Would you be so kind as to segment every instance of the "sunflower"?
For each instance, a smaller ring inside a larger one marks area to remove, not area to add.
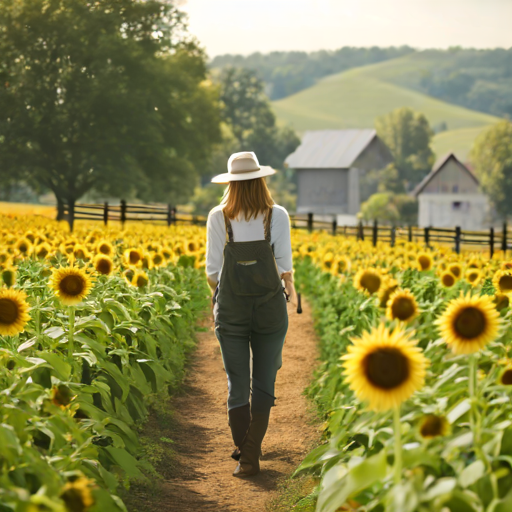
[[[345,256],[341,256],[337,258],[337,273],[345,273],[350,271],[351,266],[351,262],[349,258]]]
[[[455,354],[471,354],[481,349],[488,343],[497,337],[499,328],[499,314],[489,296],[476,296],[472,297],[468,294],[451,301],[445,311],[436,322],[445,341]]]
[[[30,317],[28,313],[29,307],[28,303],[26,301],[26,294],[22,291],[10,289],[2,289],[0,292],[0,335],[4,336],[9,335],[14,335],[23,332],[24,328]]]
[[[91,258],[89,252],[86,247],[81,244],[78,244],[74,246],[73,251],[74,257],[83,261],[87,261]]]
[[[512,385],[512,366],[507,366],[502,372],[498,380],[499,384],[508,386]]]
[[[105,240],[101,240],[103,241],[98,242],[96,249],[98,253],[100,253],[107,256],[112,256],[114,252],[114,250],[113,245],[109,242]]]
[[[8,287],[6,288],[10,288],[15,284],[16,280],[16,269],[13,267],[6,267],[1,271],[1,275],[3,283]]]
[[[366,269],[360,269],[354,278],[354,284],[357,289],[368,292],[370,294],[377,293],[379,290],[382,283],[382,277],[378,270],[370,268]]]
[[[132,281],[135,274],[135,272],[133,269],[129,268],[123,272],[123,276],[127,282],[131,285],[133,284]]]
[[[7,262],[10,258],[10,256],[8,252],[6,251],[0,251],[0,264],[3,264]]]
[[[379,305],[382,308],[386,308],[389,299],[393,293],[397,290],[399,285],[396,280],[388,277],[384,282],[380,288],[378,293]]]
[[[149,280],[148,276],[145,272],[141,271],[137,271],[134,275],[132,279],[132,284],[137,287],[142,288],[146,286],[148,284]]]
[[[510,305],[510,299],[508,295],[500,294],[496,294],[494,297],[494,302],[498,311],[500,311],[509,307]]]
[[[105,275],[109,275],[113,270],[114,265],[112,260],[110,257],[103,254],[98,254],[94,259],[94,267],[96,271],[100,274]]]
[[[458,263],[453,263],[448,266],[447,270],[452,273],[455,277],[456,279],[460,279],[462,275],[462,266]]]
[[[334,256],[333,252],[329,251],[327,252],[326,252],[323,258],[323,267],[328,270],[330,270],[332,268],[334,261]]]
[[[378,328],[374,328],[371,332],[364,332],[361,338],[352,339],[353,344],[347,348],[348,353],[342,357],[347,382],[359,400],[368,402],[371,409],[377,411],[389,410],[397,407],[423,386],[428,362],[421,350],[410,338],[407,333],[399,329],[390,332],[382,323]]]
[[[404,290],[398,290],[393,293],[387,303],[386,316],[391,320],[397,320],[405,322],[409,322],[415,318],[418,314],[418,305],[414,296],[408,289]]]
[[[166,261],[165,258],[161,252],[155,252],[151,257],[152,265],[155,267],[161,267],[159,266],[165,265]]]
[[[424,252],[418,255],[416,259],[419,269],[419,270],[423,271],[427,271],[432,269],[433,265],[433,259],[431,255],[431,254]]]
[[[71,306],[78,304],[88,295],[92,287],[92,282],[90,277],[83,269],[73,266],[71,267],[62,267],[58,269],[53,269],[51,277],[49,281],[49,286],[52,287],[58,297],[64,305]]]
[[[35,250],[34,250],[36,257],[40,259],[44,259],[48,257],[52,250],[51,246],[47,242],[43,242],[36,246]]]
[[[95,501],[91,489],[94,483],[94,481],[82,476],[81,476],[65,484],[59,497],[64,501],[67,512],[86,512],[89,508],[93,506]]]
[[[512,292],[512,271],[508,270],[498,270],[495,274],[493,278],[493,284],[495,288],[499,293],[504,294],[508,294]]]
[[[31,253],[33,249],[33,245],[31,241],[27,238],[24,237],[19,240],[16,244],[16,248],[19,253],[24,255],[25,256],[29,256]]]
[[[457,280],[456,276],[450,271],[448,270],[442,273],[440,277],[441,282],[444,287],[449,288],[455,285]]]
[[[468,269],[465,276],[467,281],[473,286],[477,286],[481,280],[482,278],[482,274],[480,270],[473,267]]]
[[[59,407],[63,408],[63,409],[69,406],[76,396],[72,392],[67,386],[63,384],[54,385],[52,389],[52,402]]]
[[[173,251],[169,248],[168,247],[164,247],[162,250],[162,253],[165,259],[168,260],[172,259],[174,255]]]
[[[446,436],[450,430],[450,426],[448,421],[444,416],[440,416],[433,414],[428,415],[424,416],[420,424],[419,430],[421,437],[427,439],[431,439],[435,437],[442,436]]]
[[[129,248],[131,249],[127,249],[124,253],[124,259],[126,264],[129,265],[135,265],[139,264],[142,259],[143,255],[142,251],[140,249],[134,248]]]
[[[504,270],[512,270],[512,261],[505,261],[501,263],[501,269]]]

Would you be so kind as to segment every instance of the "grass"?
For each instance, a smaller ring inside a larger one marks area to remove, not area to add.
[[[303,476],[295,478],[291,478],[283,482],[278,489],[277,495],[273,497],[267,505],[266,512],[287,512],[291,511],[298,512],[315,512],[317,497],[318,480],[308,476]]]
[[[412,83],[414,75],[420,72],[428,57],[418,59],[418,53],[408,56],[350,70],[326,77],[313,86],[272,104],[280,123],[289,124],[300,133],[306,130],[355,128],[369,128],[374,126],[375,118],[385,114],[396,108],[407,106],[425,114],[432,126],[443,122],[447,124],[448,130],[436,136],[434,143],[438,156],[452,150],[462,157],[467,155],[475,137],[482,129],[500,120],[496,117],[441,101],[399,84],[399,81]]]

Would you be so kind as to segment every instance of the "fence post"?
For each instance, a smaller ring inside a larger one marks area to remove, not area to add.
[[[173,210],[170,204],[168,204],[167,213],[167,222],[168,228],[171,224],[173,219]]]
[[[378,239],[378,222],[376,218],[374,221],[372,235],[372,242],[374,247],[376,247]]]
[[[458,254],[460,254],[461,234],[461,230],[460,226],[457,226],[455,229],[455,252]]]
[[[332,235],[336,235],[337,233],[337,221],[336,217],[335,217],[332,222]]]
[[[408,227],[408,242],[412,242],[413,240],[413,232],[412,227],[410,224]]]
[[[363,223],[361,220],[358,227],[358,239],[362,241],[364,241],[364,232]]]
[[[490,230],[490,259],[492,259],[494,255],[494,250],[495,236],[494,227],[491,227]]]
[[[395,247],[396,237],[396,227],[394,226],[391,227],[390,237],[390,241],[391,247]]]
[[[313,231],[313,213],[308,213],[307,226],[308,231],[311,232]]]
[[[507,221],[505,221],[503,225],[502,247],[503,255],[504,256],[506,256],[506,254],[508,247],[508,242],[507,238],[508,234],[508,228]]]
[[[192,223],[193,225],[197,225],[198,221],[197,217],[195,214],[192,218]]]
[[[108,202],[104,202],[103,219],[105,227],[108,223],[109,205]]]
[[[120,218],[123,228],[126,221],[127,205],[125,200],[123,198],[120,203]]]
[[[424,230],[424,238],[425,244],[428,248],[429,247],[430,237],[430,227],[425,227]]]

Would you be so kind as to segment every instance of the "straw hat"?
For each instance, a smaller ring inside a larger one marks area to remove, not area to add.
[[[216,183],[226,183],[233,181],[250,180],[271,175],[277,172],[269,166],[260,166],[257,158],[254,152],[239,152],[231,155],[227,163],[228,172],[216,176],[212,178],[211,182]]]

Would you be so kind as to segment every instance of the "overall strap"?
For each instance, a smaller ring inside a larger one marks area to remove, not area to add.
[[[223,212],[224,220],[226,231],[226,241],[231,242],[233,242],[233,235],[232,226],[230,220],[226,214],[223,209]]]
[[[264,233],[265,239],[270,245],[271,241],[271,225],[273,208],[271,206],[266,212],[264,219]]]

